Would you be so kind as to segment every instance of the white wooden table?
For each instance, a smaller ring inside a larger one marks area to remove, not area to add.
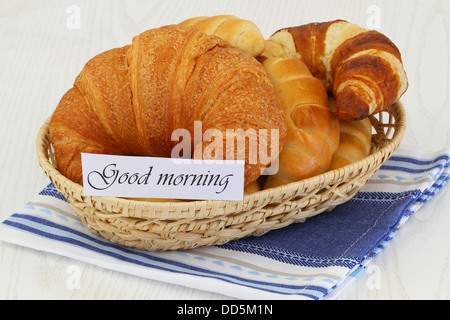
[[[181,1],[175,0],[153,1],[30,1],[0,1],[0,135],[1,139],[0,176],[0,220],[5,219],[49,183],[38,164],[35,153],[35,138],[40,125],[48,118],[87,60],[102,51],[130,43],[133,36],[147,29],[180,22],[187,18],[203,15],[231,14],[254,21],[267,37],[279,28],[340,18],[383,32],[396,43],[401,51],[410,82],[409,90],[402,100],[407,110],[408,126],[404,144],[437,151],[450,146],[450,100],[448,95],[450,84],[449,50],[450,46],[450,1],[444,0],[381,0],[359,1],[353,0],[327,1],[285,0]],[[338,299],[450,299],[450,186],[446,187],[409,219],[393,240],[371,265]],[[0,242],[0,299],[227,299],[228,297],[110,271],[71,259],[18,246]],[[71,286],[70,277],[73,266],[82,272],[79,289]]]

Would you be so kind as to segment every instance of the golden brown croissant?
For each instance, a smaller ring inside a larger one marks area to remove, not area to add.
[[[370,154],[372,138],[372,125],[369,118],[365,118],[365,119],[353,121],[339,119],[340,135],[340,139],[338,148],[333,155],[330,170],[339,168],[358,161],[366,157]],[[335,99],[330,98],[330,109],[334,110]]]
[[[219,36],[233,45],[238,47],[255,57],[259,56],[265,49],[265,39],[256,25],[252,21],[241,19],[231,15],[217,15],[219,16],[205,17],[195,17],[182,22],[181,25],[186,25],[193,26],[206,33],[206,34]]]
[[[322,80],[329,91],[333,93],[336,98],[336,111],[339,118],[347,120],[361,119],[381,111],[396,102],[404,94],[408,86],[407,76],[404,70],[400,53],[397,47],[384,35],[379,32],[366,30],[354,24],[342,20],[320,23],[313,23],[301,26],[279,30],[266,41],[266,49],[263,55],[267,57],[297,57],[302,59],[311,71],[314,76]]]
[[[175,129],[186,129],[194,136],[194,121],[202,121],[203,132],[213,128],[225,134],[228,129],[254,129],[279,130],[279,146],[283,145],[286,132],[284,113],[274,92],[272,84],[261,64],[242,50],[215,36],[209,36],[195,28],[186,26],[167,26],[147,31],[135,37],[130,45],[99,54],[87,63],[77,78],[72,88],[64,95],[53,114],[50,125],[50,139],[53,146],[58,167],[62,174],[78,183],[82,183],[81,152],[90,153],[170,157],[172,148],[180,142],[170,140]],[[252,163],[245,157],[245,186],[256,180],[267,163],[258,162]]]
[[[323,173],[329,170],[332,157],[337,148],[339,141],[339,125],[337,117],[328,107],[328,97],[324,86],[320,80],[312,76],[305,64],[299,58],[274,58],[264,60],[263,64],[274,86],[275,92],[279,98],[285,112],[287,125],[287,134],[284,146],[279,156],[279,169],[277,174],[268,176],[264,188],[270,188],[307,178]]]

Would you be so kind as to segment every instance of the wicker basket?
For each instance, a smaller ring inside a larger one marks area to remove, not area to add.
[[[67,179],[57,170],[49,138],[48,127],[50,119],[41,127],[37,139],[37,154],[40,165],[59,191],[67,198],[73,211],[80,216],[81,220],[92,232],[120,245],[151,251],[174,250],[223,244],[229,241],[253,235],[260,236],[271,230],[278,229],[294,223],[303,222],[308,218],[329,210],[351,199],[399,146],[406,130],[406,118],[403,105],[398,102],[371,119],[373,130],[372,149],[370,155],[364,159],[355,163],[317,176],[280,187],[264,190],[245,196],[243,201],[196,201],[174,202],[153,202],[104,197],[84,196],[82,186]]]

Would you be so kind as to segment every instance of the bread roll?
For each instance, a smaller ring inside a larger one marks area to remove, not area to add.
[[[195,17],[182,22],[181,25],[186,25],[193,26],[206,33],[206,34],[218,36],[227,41],[231,44],[240,48],[247,52],[249,54],[255,57],[259,56],[265,50],[265,39],[256,25],[252,21],[241,19],[231,15],[217,15],[219,16],[205,17]]]
[[[275,92],[280,100],[286,116],[287,134],[285,143],[279,157],[279,169],[277,174],[268,176],[264,187],[265,189],[278,186],[308,178],[325,172],[329,170],[332,157],[338,146],[339,140],[339,125],[337,117],[328,107],[328,97],[324,86],[321,81],[313,76],[305,64],[299,58],[274,58],[264,60],[263,64],[274,86]]]
[[[366,119],[352,121],[348,120],[339,120],[340,134],[340,139],[338,148],[333,155],[330,170],[339,168],[356,162],[363,159],[369,155],[371,150],[372,134],[372,125],[369,118],[364,118]],[[335,101],[334,98],[330,98],[330,109],[334,110]]]

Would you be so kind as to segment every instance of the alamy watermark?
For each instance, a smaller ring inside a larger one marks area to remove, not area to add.
[[[366,281],[366,285],[369,290],[379,290],[381,287],[381,270],[379,266],[375,265],[369,265],[366,269],[367,274],[369,274],[369,275]]]
[[[369,7],[368,5],[366,12],[368,16],[366,22],[366,26],[368,29],[375,30],[380,30],[381,28],[381,10],[380,6],[376,5],[370,5]]]
[[[66,270],[66,272],[68,276],[66,280],[66,287],[70,290],[78,290],[80,289],[81,275],[81,268],[77,265],[69,265]]]
[[[263,175],[273,175],[277,173],[279,164],[278,159],[278,155],[280,151],[279,134],[279,129],[256,129],[250,128],[246,130],[240,129],[228,129],[224,130],[214,129],[208,129],[203,132],[203,125],[201,121],[195,121],[194,125],[193,138],[190,131],[186,129],[175,129],[170,137],[173,142],[180,142],[173,147],[171,154],[171,159],[184,158],[188,158],[214,160],[247,160],[247,164],[260,164],[267,167],[262,172]],[[192,152],[192,146],[194,146],[194,150]]]
[[[68,16],[66,20],[66,27],[70,30],[77,30],[81,29],[81,10],[79,6],[75,5],[71,5],[67,7],[66,12]]]

